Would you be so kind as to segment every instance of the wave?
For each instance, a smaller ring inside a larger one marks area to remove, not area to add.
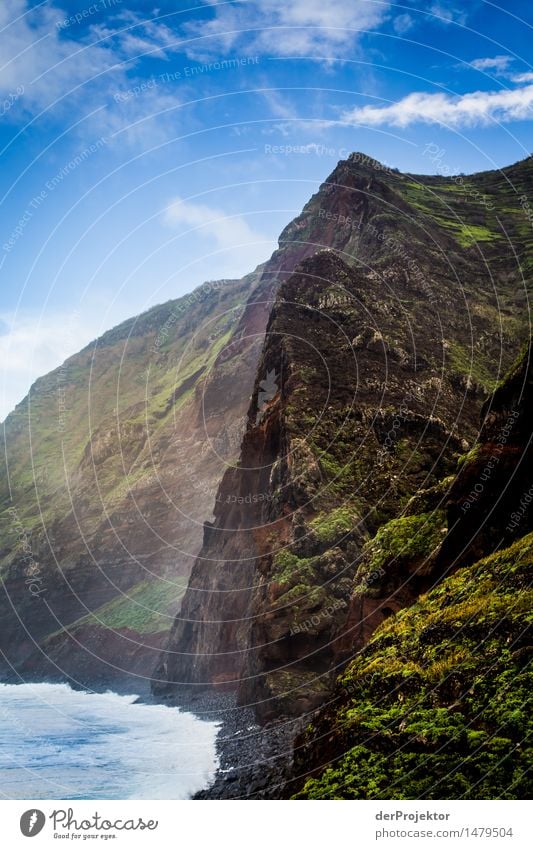
[[[111,691],[102,694],[75,690],[67,684],[30,683],[14,685],[0,683],[0,785],[5,799],[185,799],[209,785],[217,768],[216,738],[221,723],[202,720],[175,707],[137,703],[138,694],[120,695]]]

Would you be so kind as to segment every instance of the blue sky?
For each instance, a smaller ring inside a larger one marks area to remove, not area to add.
[[[533,97],[531,4],[526,0],[502,3],[407,0],[399,4],[375,0],[241,0],[223,3],[113,0],[2,0],[0,7],[0,145],[2,152],[0,222],[0,352],[1,356],[0,421],[26,393],[31,382],[117,322],[152,305],[185,293],[204,280],[242,275],[269,256],[280,232],[337,164],[353,150],[362,151],[391,166],[417,173],[459,173],[501,167],[527,156],[531,152]]]

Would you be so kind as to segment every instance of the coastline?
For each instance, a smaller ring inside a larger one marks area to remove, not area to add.
[[[209,785],[195,793],[191,798],[195,800],[248,799],[283,799],[290,795],[288,787],[292,780],[292,750],[294,739],[303,729],[308,720],[304,718],[285,718],[264,726],[258,723],[252,706],[237,705],[236,693],[206,688],[198,689],[185,685],[170,695],[154,696],[150,688],[150,681],[122,676],[113,681],[97,681],[85,686],[66,677],[41,679],[33,677],[25,680],[2,680],[2,684],[66,684],[73,690],[102,694],[109,692],[124,696],[136,696],[134,704],[161,705],[177,708],[181,711],[190,713],[201,720],[218,722],[220,726],[216,739],[216,750],[218,765],[214,778]]]
[[[138,688],[125,681],[115,688],[73,689],[67,682],[33,681],[0,684],[0,711],[4,720],[0,737],[0,771],[4,796],[13,799],[105,799],[109,800],[148,799],[187,800],[213,782],[220,762],[217,750],[217,738],[222,724],[213,716],[203,718],[186,705],[165,704],[146,693],[141,697]]]
[[[197,792],[192,798],[196,800],[249,799],[286,799],[290,795],[289,788],[293,778],[292,767],[292,749],[294,740],[308,722],[307,718],[285,718],[261,727],[257,721],[252,706],[238,706],[236,695],[231,692],[221,692],[211,689],[195,690],[189,687],[184,687],[170,696],[156,700],[161,703],[170,704],[192,713],[199,719],[219,721],[221,725],[216,741],[219,764],[214,780],[209,786]]]

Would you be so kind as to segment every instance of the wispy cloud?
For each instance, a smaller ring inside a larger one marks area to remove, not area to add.
[[[533,84],[516,89],[496,91],[477,91],[457,96],[452,96],[442,93],[415,92],[392,104],[385,106],[368,105],[345,112],[343,118],[347,122],[372,126],[390,125],[404,128],[416,122],[441,124],[450,127],[468,127],[486,125],[493,121],[504,123],[533,117]]]
[[[265,101],[268,107],[270,115],[275,117],[289,120],[294,118],[298,115],[295,107],[291,104],[289,100],[274,90],[266,90],[261,92],[261,94]]]
[[[221,276],[239,276],[250,271],[254,266],[265,260],[276,246],[274,239],[255,230],[241,214],[229,215],[221,209],[175,197],[169,204],[163,214],[163,220],[166,225],[179,230],[182,236],[193,234],[206,239],[206,255],[210,251],[220,251],[222,267]]]
[[[511,76],[511,80],[516,83],[524,83],[533,82],[533,72],[523,72],[525,73],[514,74]]]
[[[93,41],[109,40],[114,46],[115,51],[125,58],[136,58],[142,55],[148,55],[160,59],[170,60],[171,56],[180,46],[180,41],[176,32],[164,23],[158,20],[151,20],[133,11],[126,10],[118,13],[112,19],[112,25],[105,23],[96,24],[91,27],[91,35]]]
[[[398,35],[402,35],[406,33],[410,30],[415,26],[415,22],[411,15],[407,13],[405,13],[396,16],[393,20],[393,29]]]
[[[187,29],[189,35],[198,39],[187,47],[191,55],[201,57],[222,51],[239,50],[245,53],[258,53],[266,52],[272,55],[322,55],[339,57],[347,54],[353,47],[361,30],[373,29],[386,19],[390,3],[370,3],[365,0],[351,0],[345,3],[330,3],[318,0],[249,0],[245,3],[219,5],[208,2],[213,7],[214,17],[207,21],[190,23]]]
[[[94,76],[110,70],[116,65],[117,57],[112,49],[105,45],[88,45],[63,34],[58,25],[64,18],[64,12],[49,4],[32,10],[25,0],[9,0],[1,5],[0,24],[3,28],[2,35],[2,67],[0,71],[0,91],[7,93],[22,83],[25,90],[21,105],[30,111],[42,109],[64,96],[78,85],[83,85]]]
[[[471,67],[477,70],[491,72],[498,74],[504,73],[507,69],[509,65],[513,60],[511,56],[507,55],[498,55],[493,57],[478,58],[470,62]]]
[[[453,23],[464,25],[466,22],[468,15],[466,11],[455,6],[447,3],[443,1],[431,3],[428,10],[433,17],[433,20],[437,19],[439,23],[447,25]]]
[[[89,25],[81,32],[76,24],[64,25],[68,18],[64,10],[52,2],[33,8],[27,0],[3,0],[0,9],[0,22],[2,45],[0,76],[0,95],[6,96],[22,87],[24,92],[8,115],[8,120],[22,123],[47,109],[54,120],[69,115],[76,109],[83,114],[95,113],[92,125],[95,131],[111,133],[135,123],[146,114],[157,113],[173,105],[169,93],[159,89],[150,92],[148,110],[145,98],[132,98],[118,105],[113,99],[113,92],[127,90],[136,82],[135,72],[139,56],[148,54],[160,59],[167,58],[177,41],[175,34],[166,26],[140,17],[133,12],[121,12],[114,15],[110,6],[105,23],[89,20]]]
[[[30,313],[9,314],[5,313],[0,316],[0,422],[22,400],[37,377],[59,366],[66,359],[87,344],[101,332],[100,317],[60,312],[41,315]]]

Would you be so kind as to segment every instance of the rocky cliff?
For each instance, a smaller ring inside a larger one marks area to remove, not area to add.
[[[322,211],[328,208],[328,183],[312,198],[300,216],[280,235],[279,248],[267,263],[240,281],[211,281],[180,300],[168,302],[118,326],[34,384],[28,396],[6,420],[1,438],[4,470],[0,484],[0,572],[3,588],[0,605],[3,627],[0,643],[3,675],[70,677],[81,682],[112,681],[124,673],[149,678],[183,595],[191,567],[201,545],[203,522],[210,517],[222,471],[237,458],[272,298],[278,284],[304,257],[324,245]],[[347,230],[338,242],[341,247],[350,238]],[[355,178],[364,184],[364,172]]]
[[[205,524],[203,545],[155,678],[156,692],[170,692],[183,683],[237,688],[242,703],[253,704],[261,720],[303,714],[317,707],[330,693],[338,670],[369,638],[378,625],[442,579],[448,566],[438,554],[448,528],[447,501],[457,497],[453,474],[460,456],[471,451],[479,431],[479,414],[486,397],[512,359],[528,329],[527,315],[521,308],[528,291],[523,276],[530,264],[531,230],[515,194],[531,181],[530,159],[502,173],[474,175],[466,181],[395,174],[368,160],[362,165],[356,155],[340,164],[321,191],[325,206],[310,206],[323,222],[322,238],[335,250],[316,250],[280,282],[269,318],[238,465],[225,473],[216,500],[214,521]],[[501,226],[501,215],[509,209],[518,259]],[[306,237],[310,216],[291,224]]]
[[[110,682],[125,674],[149,678],[181,603],[192,565],[205,539],[181,621],[176,624],[168,657],[163,657],[157,684],[164,687],[178,650],[200,660],[176,676],[181,680],[256,680],[265,703],[285,685],[276,670],[288,644],[296,664],[287,671],[302,685],[302,706],[316,703],[329,680],[328,664],[348,651],[342,641],[348,586],[364,542],[409,499],[413,487],[432,485],[475,437],[477,410],[513,353],[526,323],[523,275],[528,269],[531,228],[519,201],[531,176],[531,162],[459,180],[399,174],[358,153],[340,164],[280,237],[279,248],[269,261],[243,280],[213,282],[116,327],[38,382],[6,421],[1,443],[5,466],[0,486],[1,649],[4,675],[69,677],[82,683]],[[230,656],[212,651],[217,639],[210,619],[221,620]],[[293,601],[301,610],[291,627],[314,620],[286,641]],[[299,662],[313,643],[320,676]],[[265,638],[271,641],[265,652],[241,650]],[[321,602],[331,611],[314,624]],[[329,581],[346,560],[346,575]],[[422,438],[411,459],[415,431]]]
[[[533,543],[533,489],[531,485],[531,406],[533,398],[532,347],[531,343],[483,409],[480,441],[462,462],[450,489],[446,518],[449,531],[433,555],[449,575],[415,603],[383,623],[340,676],[328,707],[318,713],[297,743],[292,791],[299,784],[298,798],[448,798],[529,798],[532,790],[529,767],[531,759],[531,714],[528,708],[533,681],[531,671],[531,630]],[[419,567],[408,542],[399,549],[401,559],[408,562],[414,575]],[[390,555],[396,552],[389,536],[388,552],[389,572],[394,569]],[[357,578],[352,604],[361,591]]]

